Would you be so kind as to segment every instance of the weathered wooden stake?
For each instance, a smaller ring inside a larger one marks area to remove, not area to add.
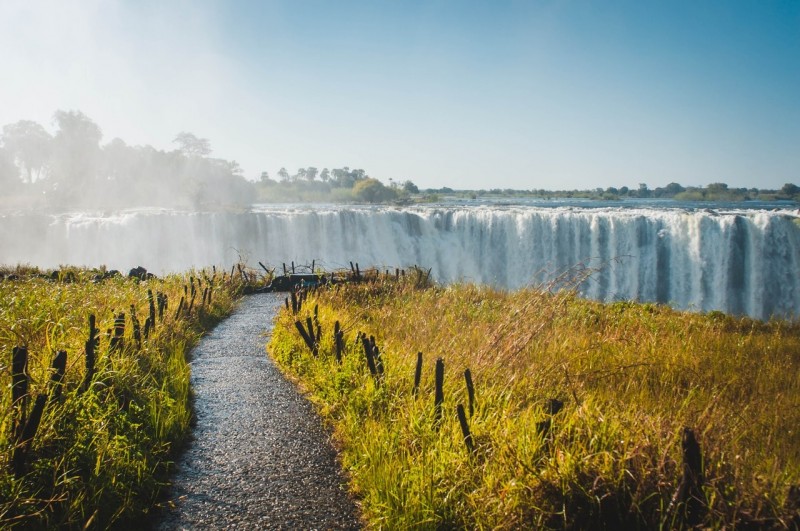
[[[18,441],[21,436],[25,424],[28,400],[28,352],[27,347],[22,346],[20,347],[14,347],[12,351],[12,368],[11,372],[12,380],[12,406],[14,409],[14,422],[12,422],[12,431],[14,439]]]
[[[25,424],[20,437],[17,440],[12,456],[12,464],[16,478],[18,478],[25,474],[25,463],[31,442],[35,435],[38,428],[47,399],[47,395],[41,394],[37,396],[29,419]]]
[[[372,376],[375,377],[377,376],[377,370],[374,359],[372,346],[365,334],[362,338],[362,343],[365,354],[367,365]]]
[[[148,288],[147,294],[148,298],[149,310],[149,319],[151,324],[151,328],[155,326],[156,315],[156,311],[154,298],[152,290]]]
[[[307,346],[315,357],[318,356],[318,347],[312,336],[306,331],[302,322],[298,320],[295,323],[295,325],[302,337]],[[313,334],[313,330],[311,333]]]
[[[471,373],[470,369],[466,369],[464,374],[468,396],[469,412],[470,418],[474,415],[474,401],[475,397],[474,388],[472,380]]]
[[[464,443],[468,451],[471,455],[474,451],[474,444],[472,436],[467,420],[464,408],[462,404],[457,404],[457,413],[463,437],[464,437]]]
[[[434,415],[435,427],[438,428],[442,418],[442,411],[444,398],[443,393],[444,367],[444,363],[442,358],[438,358],[436,361],[435,370],[435,388],[434,411]]]
[[[340,365],[342,361],[343,341],[343,333],[341,329],[339,321],[337,319],[334,326],[334,338],[335,354],[337,361]]]
[[[298,298],[294,290],[290,293],[293,316],[297,314],[299,310],[298,303]]]
[[[140,323],[136,314],[135,306],[131,304],[130,308],[131,312],[131,317],[133,333],[133,338],[139,348],[141,348],[141,330]]]
[[[670,503],[670,513],[673,509],[678,511],[678,517],[690,527],[695,527],[701,523],[707,509],[706,502],[702,489],[704,479],[701,449],[692,429],[684,426],[682,434],[682,444],[683,472],[681,481]]]
[[[182,296],[178,307],[176,311],[174,319],[176,320],[180,317],[181,313],[183,310],[185,302],[185,298]]]
[[[95,374],[95,355],[97,344],[99,340],[99,329],[95,327],[96,322],[95,315],[90,314],[88,318],[89,326],[89,335],[87,340],[85,343],[85,372],[84,381],[81,388],[81,392],[87,391]]]
[[[413,396],[415,397],[417,396],[421,379],[422,367],[422,352],[418,352],[417,357],[414,379],[414,383],[412,391]]]
[[[51,375],[51,380],[50,384],[51,388],[51,395],[50,393],[51,400],[59,400],[62,394],[63,380],[66,371],[67,353],[65,350],[59,350],[53,359],[52,366],[53,371]]]

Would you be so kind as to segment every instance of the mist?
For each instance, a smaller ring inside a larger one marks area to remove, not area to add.
[[[53,115],[52,130],[32,120],[22,120],[3,126],[0,138],[0,184],[3,200],[2,210],[32,210],[65,211],[81,209],[110,210],[138,207],[161,207],[202,210],[245,207],[251,202],[253,184],[245,179],[238,163],[213,157],[210,141],[188,132],[178,132],[173,142],[175,149],[170,151],[160,150],[150,145],[128,145],[123,139],[115,138],[103,144],[102,128],[82,112],[58,110]]]

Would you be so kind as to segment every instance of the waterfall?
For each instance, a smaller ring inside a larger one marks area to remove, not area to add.
[[[605,301],[630,299],[670,304],[677,308],[701,311],[718,310],[760,318],[797,316],[800,311],[800,228],[789,211],[733,210],[721,213],[688,209],[463,206],[453,207],[370,208],[362,207],[257,208],[250,212],[183,212],[168,210],[136,210],[105,214],[77,213],[56,215],[30,214],[0,214],[0,264],[28,263],[48,268],[68,264],[128,269],[139,264],[157,273],[213,265],[228,267],[241,258],[250,264],[315,263],[327,268],[349,267],[350,260],[365,266],[405,267],[416,264],[431,269],[440,282],[470,281],[512,289],[546,283],[577,264],[595,271],[578,289],[584,296]]]

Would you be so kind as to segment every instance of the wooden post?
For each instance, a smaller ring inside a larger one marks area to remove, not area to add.
[[[14,409],[14,420],[12,423],[12,432],[15,440],[19,440],[25,425],[28,400],[28,352],[27,347],[22,346],[20,347],[14,347],[12,351],[12,366],[11,370],[12,382],[12,406]]]
[[[176,311],[174,319],[177,320],[180,316],[184,306],[185,302],[185,298],[182,296],[178,307]]]
[[[468,396],[469,414],[471,418],[474,414],[474,388],[472,380],[471,373],[470,369],[466,369],[464,374]]]
[[[682,434],[682,446],[683,472],[680,484],[673,497],[670,504],[670,510],[677,510],[679,519],[690,527],[696,527],[701,523],[707,509],[706,502],[702,489],[704,479],[701,449],[692,429],[684,426]]]
[[[311,273],[314,274],[315,268],[315,259],[313,259],[312,262],[311,269]]]
[[[315,357],[318,356],[318,347],[314,340],[312,335],[309,335],[309,332],[306,331],[301,321],[297,320],[299,321],[295,321],[295,325],[302,337],[307,346]],[[313,334],[313,330],[311,333]]]
[[[59,350],[55,356],[52,363],[52,367],[53,371],[51,375],[51,382],[50,380],[51,389],[50,394],[51,400],[59,400],[61,396],[63,384],[63,379],[65,374],[67,359],[67,352],[64,350]]]
[[[296,315],[299,310],[298,303],[298,299],[296,294],[295,291],[291,291],[290,293],[292,309],[293,315]]]
[[[422,361],[423,359],[422,352],[418,352],[417,357],[415,373],[414,378],[414,383],[412,391],[412,396],[416,397],[418,393],[421,378],[422,366]]]
[[[130,304],[131,318],[133,333],[133,338],[139,348],[141,348],[141,330],[140,323],[136,315],[135,306]]]
[[[15,446],[12,457],[12,465],[17,478],[21,477],[25,472],[25,461],[32,441],[38,429],[47,399],[47,395],[40,393],[37,397],[29,419],[25,424],[20,437]]]
[[[85,372],[84,381],[81,388],[81,392],[87,391],[95,374],[95,354],[98,340],[99,330],[95,327],[96,321],[94,314],[90,314],[88,318],[89,326],[89,336],[85,344]]]
[[[149,310],[149,316],[151,327],[155,327],[156,312],[155,303],[152,290],[148,288],[147,294],[148,298]]]
[[[469,454],[474,453],[474,444],[472,436],[467,420],[464,408],[462,404],[457,404],[457,413],[465,445]]]
[[[286,263],[283,263],[283,275],[286,276],[287,274],[287,270]]]
[[[362,343],[365,354],[367,365],[372,376],[375,377],[377,376],[377,370],[374,359],[372,347],[368,338],[364,335],[361,339],[362,339]]]
[[[436,361],[435,370],[435,387],[434,416],[435,426],[438,430],[442,417],[443,399],[444,362],[442,358],[438,358]]]
[[[340,323],[337,319],[334,326],[334,338],[335,354],[337,361],[340,365],[342,361],[343,341],[343,333],[340,326]]]
[[[296,273],[295,268],[295,264],[293,260],[291,263],[291,268],[292,274],[294,274]]]
[[[109,351],[120,350],[124,347],[125,316],[124,312],[120,312],[115,318],[114,325],[114,332],[109,345]]]

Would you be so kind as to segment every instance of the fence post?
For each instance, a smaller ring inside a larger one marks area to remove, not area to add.
[[[418,352],[417,357],[414,379],[414,383],[412,391],[412,396],[416,397],[418,393],[421,378],[422,366],[423,357],[422,352]]]
[[[468,399],[469,411],[470,419],[474,414],[474,400],[475,396],[471,373],[470,369],[466,369],[464,373],[465,381],[468,394]]]
[[[89,336],[85,344],[85,375],[83,384],[81,388],[81,392],[88,390],[95,372],[95,355],[99,331],[95,326],[96,322],[95,315],[90,314],[88,318],[89,324]]]
[[[444,362],[442,358],[438,358],[436,361],[435,370],[435,387],[434,410],[434,416],[435,426],[438,430],[442,417],[443,399]]]
[[[22,346],[18,347],[14,347],[12,353],[12,406],[14,409],[14,421],[12,424],[12,430],[15,441],[20,439],[25,424],[28,399],[28,352],[27,347]]]
[[[59,400],[61,396],[63,384],[63,379],[65,374],[67,359],[67,352],[63,350],[58,351],[53,360],[52,365],[53,372],[51,376],[51,400]]]
[[[467,420],[464,408],[462,404],[457,404],[457,413],[465,445],[469,454],[473,454],[474,450],[474,444]]]

